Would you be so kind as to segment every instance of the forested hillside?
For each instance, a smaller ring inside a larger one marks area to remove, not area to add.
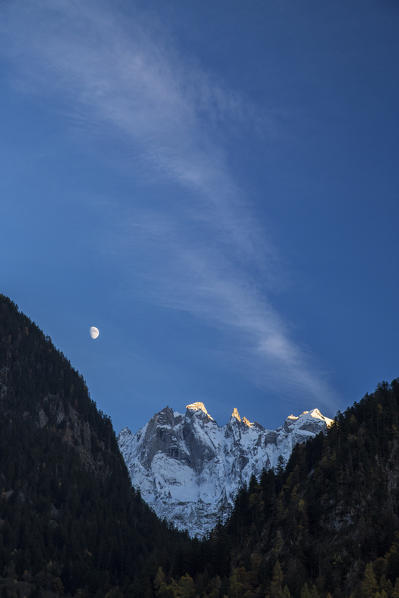
[[[183,536],[172,532],[158,520],[132,488],[109,418],[99,412],[90,397],[83,379],[43,333],[5,296],[0,296],[0,597],[32,596],[77,596],[82,597],[152,596],[152,578],[160,562],[168,570],[179,572],[179,555],[189,541]]]
[[[241,598],[290,598],[344,597],[363,598],[399,598],[399,379],[390,384],[382,383],[376,390],[342,414],[338,414],[329,432],[296,447],[285,471],[264,473],[259,483],[253,478],[248,489],[240,492],[233,515],[225,527],[218,529],[203,547],[203,573],[193,580],[195,588],[193,596]],[[180,596],[173,592],[173,583],[166,579],[159,586],[158,596]]]

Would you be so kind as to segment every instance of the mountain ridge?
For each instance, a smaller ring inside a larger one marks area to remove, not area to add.
[[[153,416],[145,426],[135,433],[125,426],[118,435],[118,444],[129,471],[133,486],[139,489],[143,498],[161,519],[165,519],[181,530],[186,530],[193,537],[204,537],[220,522],[225,522],[232,511],[236,495],[240,488],[247,485],[253,475],[259,478],[264,468],[275,469],[286,464],[294,446],[311,438],[331,425],[332,421],[321,414],[318,409],[303,412],[298,416],[290,415],[278,429],[272,430],[267,429],[257,422],[250,422],[247,417],[241,417],[237,409],[233,409],[230,419],[224,426],[219,426],[201,401],[187,405],[184,415],[167,406]]]

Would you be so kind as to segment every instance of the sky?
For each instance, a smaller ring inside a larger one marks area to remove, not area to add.
[[[220,425],[227,422],[234,406],[249,419],[274,429],[289,415],[317,407],[330,418],[373,390],[379,382],[399,377],[399,234],[399,76],[399,5],[396,0],[349,0],[334,2],[315,0],[124,1],[120,0],[1,0],[0,5],[0,273],[1,289],[47,334],[85,378],[92,398],[112,419],[116,432],[127,424],[134,432],[166,405],[183,413],[186,404],[201,400]],[[99,339],[89,338],[90,325],[100,328]]]

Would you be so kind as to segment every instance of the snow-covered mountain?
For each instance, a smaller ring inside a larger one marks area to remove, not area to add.
[[[231,512],[235,497],[240,487],[248,483],[253,473],[258,477],[264,468],[275,468],[286,464],[294,446],[314,436],[331,424],[332,420],[323,416],[318,409],[303,412],[300,416],[289,415],[281,427],[276,430],[267,430],[257,423],[252,423],[234,409],[230,421],[224,426],[219,426],[208,413],[202,402],[187,405],[185,415],[166,407],[158,413],[140,430],[134,434],[125,427],[118,436],[119,447],[127,465],[133,485],[140,490],[143,498],[151,506],[158,516],[172,522],[177,528],[188,531],[191,536],[203,537],[221,520],[225,521]]]

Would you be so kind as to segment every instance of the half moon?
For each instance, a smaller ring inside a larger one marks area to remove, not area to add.
[[[94,326],[91,326],[90,329],[90,337],[93,339],[97,339],[100,333],[98,328]]]

